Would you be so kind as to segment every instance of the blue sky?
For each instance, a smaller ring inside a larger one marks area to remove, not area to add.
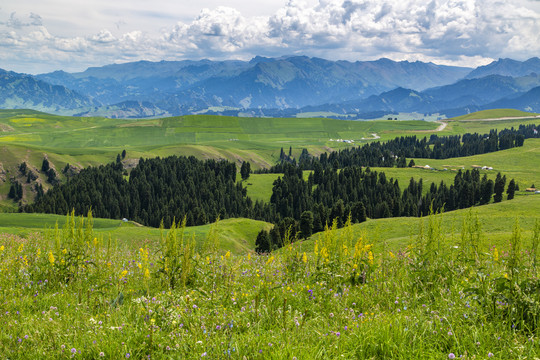
[[[225,1],[205,0],[194,1],[146,0],[22,0],[0,5],[0,68],[27,73],[41,73],[57,70],[80,71],[92,66],[141,60],[222,59],[249,59],[256,55],[270,56],[301,55],[315,56],[333,60],[370,60],[386,57],[394,60],[427,61],[443,64],[474,66],[486,64],[499,57],[508,57],[521,60],[540,55],[540,1],[526,0],[505,1],[493,0],[290,0]]]

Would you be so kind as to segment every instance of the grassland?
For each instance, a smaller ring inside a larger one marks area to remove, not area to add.
[[[453,118],[453,120],[471,120],[492,119],[496,119],[512,117],[516,118],[517,117],[533,117],[539,114],[527,112],[514,109],[489,109],[468,114],[460,116]]]
[[[117,220],[95,219],[92,227],[69,221],[63,216],[35,214],[0,213],[0,320],[5,325],[0,334],[0,356],[12,359],[130,358],[241,359],[533,359],[539,358],[540,302],[537,257],[540,240],[540,195],[526,194],[523,189],[533,183],[540,184],[540,139],[530,139],[520,148],[470,157],[445,160],[414,159],[439,170],[380,168],[405,187],[410,177],[423,178],[426,184],[452,181],[456,168],[488,165],[510,178],[516,178],[521,189],[512,200],[425,218],[378,219],[316,234],[306,241],[299,241],[271,254],[257,255],[253,253],[255,235],[272,225],[246,219],[225,219],[216,224],[179,230],[163,231]],[[162,156],[181,153],[205,157],[255,157],[271,164],[281,149],[304,142],[312,152],[346,144],[325,141],[330,138],[348,139],[377,133],[383,138],[432,131],[438,124],[395,122],[348,123],[317,119],[312,134],[284,120],[251,119],[259,123],[241,126],[242,119],[204,117],[146,120],[75,119],[8,111],[0,113],[0,158],[9,178],[22,158],[39,168],[45,152],[58,169],[67,163],[83,166],[115,160],[116,154],[126,147],[130,162],[140,156]],[[530,120],[503,120],[499,121],[451,121],[442,133],[487,132],[490,128],[515,126]],[[245,183],[251,198],[268,201],[275,175],[252,175]],[[64,135],[47,137],[55,128]],[[6,210],[15,208],[8,202],[1,202]],[[146,140],[143,129],[151,129]],[[60,231],[51,231],[58,222]]]

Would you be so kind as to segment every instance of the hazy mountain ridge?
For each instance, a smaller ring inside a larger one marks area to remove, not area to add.
[[[147,101],[164,104],[172,95],[181,107],[189,106],[194,102],[201,102],[209,106],[229,106],[241,108],[288,108],[344,101],[376,94],[401,86],[408,86],[419,90],[456,81],[469,73],[470,69],[417,62],[396,62],[386,59],[367,62],[332,61],[302,56],[272,59],[257,57],[248,62],[236,61],[211,61],[207,60],[170,62],[164,61],[155,63],[143,61],[134,63],[108,65],[103,67],[89,69],[80,73],[68,74],[60,72],[38,75],[37,78],[74,89],[108,106],[126,100]]]
[[[28,108],[38,110],[62,113],[67,110],[97,105],[91,99],[65,87],[60,85],[54,85],[37,79],[31,75],[21,74],[0,69],[0,108]]]
[[[509,59],[502,59],[476,69],[446,66],[420,62],[398,62],[383,58],[375,61],[333,61],[302,56],[275,58],[254,57],[251,61],[167,61],[155,62],[143,61],[94,67],[78,73],[60,71],[34,76],[4,71],[0,73],[3,92],[0,96],[0,108],[29,108],[65,114],[69,113],[84,116],[129,117],[148,117],[203,113],[261,116],[294,116],[298,113],[311,112],[323,112],[355,118],[370,117],[378,114],[402,112],[437,113],[450,116],[501,104],[526,111],[537,108],[534,93],[525,95],[540,84],[540,59],[533,58],[523,62]]]

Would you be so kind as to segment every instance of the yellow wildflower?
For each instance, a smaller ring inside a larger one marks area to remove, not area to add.
[[[231,254],[230,251],[227,251],[226,255],[225,253],[225,257],[226,259],[230,258]]]
[[[304,252],[303,254],[302,261],[305,263],[307,263],[307,254]]]
[[[395,256],[390,250],[389,254],[392,259],[395,259]]]
[[[2,251],[3,252],[5,248],[4,248],[3,244],[1,247],[0,245],[0,251]]]
[[[145,269],[144,277],[148,279],[150,278],[150,273],[148,268]]]
[[[25,244],[21,243],[18,249],[19,252],[22,252],[24,247],[24,245]]]
[[[271,264],[274,260],[274,256],[272,256],[267,260],[266,264],[268,265]]]
[[[128,272],[129,271],[126,270],[122,271],[120,275],[120,279],[124,278],[128,273]]]
[[[368,257],[368,263],[371,265],[373,265],[373,259],[374,261],[373,253],[370,251],[369,250]]]
[[[248,253],[248,260],[251,260],[251,253]]]
[[[143,264],[139,263],[137,265],[139,269],[142,269],[142,265]]]
[[[493,259],[496,263],[497,262],[499,261],[499,253],[496,247],[493,252]]]
[[[51,265],[54,265],[55,262],[55,258],[51,250],[48,255],[48,258]]]

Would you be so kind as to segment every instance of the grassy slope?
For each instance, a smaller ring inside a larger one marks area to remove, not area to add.
[[[518,117],[535,116],[539,114],[513,109],[491,109],[489,110],[485,110],[472,113],[464,115],[454,118],[454,120],[491,119],[495,118],[512,117]]]
[[[281,147],[294,146],[293,153],[301,151],[296,146],[301,142],[315,153],[331,146],[346,146],[339,143],[326,141],[332,138],[355,139],[377,133],[384,139],[407,134],[430,135],[416,130],[433,128],[437,125],[423,122],[355,122],[325,119],[247,119],[206,116],[145,120],[125,120],[94,118],[66,118],[33,112],[1,111],[0,124],[5,131],[0,137],[0,161],[13,175],[16,165],[23,159],[38,169],[46,152],[58,169],[67,163],[85,166],[111,161],[125,147],[132,158],[143,156],[164,156],[178,153],[206,157],[258,158],[273,163]],[[528,139],[522,148],[463,158],[446,160],[414,159],[418,165],[429,165],[438,169],[447,167],[450,171],[438,171],[418,169],[373,169],[386,172],[388,177],[397,178],[403,188],[411,177],[424,178],[426,190],[431,182],[452,182],[455,173],[450,169],[462,167],[469,168],[473,165],[487,165],[496,168],[489,176],[494,177],[496,171],[501,171],[509,178],[516,178],[521,189],[540,182],[540,140]],[[497,239],[511,231],[511,224],[524,208],[528,217],[539,212],[537,207],[540,197],[519,196],[515,201],[477,208],[482,222],[489,225],[485,232]],[[223,246],[239,253],[253,248],[253,240],[260,229],[271,225],[243,219],[230,219],[221,222],[219,231]],[[417,228],[418,219],[378,219],[357,226],[401,246]],[[52,215],[0,214],[0,231],[26,234],[30,232],[53,226],[58,218]],[[108,220],[96,220],[97,231],[111,234],[121,240],[135,238],[159,239],[159,230]],[[441,135],[456,134],[468,132],[486,132],[493,128],[505,128],[524,123],[538,123],[538,119],[530,120],[473,121],[451,121]],[[256,200],[269,201],[273,181],[280,175],[274,174],[252,175],[245,183],[249,196]],[[209,229],[209,225],[188,229],[201,241]],[[504,209],[505,216],[498,220],[487,210]],[[465,211],[457,211],[444,216],[452,218],[463,218]],[[6,211],[15,209],[12,202],[0,202]],[[505,232],[495,231],[492,225],[505,224]],[[0,183],[0,192],[7,193],[7,183]],[[61,133],[48,137],[53,129]],[[174,139],[166,139],[171,134]],[[58,223],[63,224],[63,216]],[[305,132],[308,125],[311,131]]]
[[[260,221],[242,218],[221,220],[216,226],[218,237],[222,248],[230,250],[234,253],[245,253],[254,250],[254,240],[261,229],[269,230],[273,225]],[[0,213],[0,233],[10,233],[25,236],[35,232],[52,231],[57,223],[61,230],[66,220],[65,216],[45,214],[34,214]],[[101,219],[94,219],[94,229],[97,235],[109,236],[109,234],[120,241],[128,243],[132,242],[136,239],[137,244],[145,240],[153,242],[158,241],[161,235],[159,229],[141,226],[131,222],[125,223],[119,220]],[[212,225],[206,225],[186,228],[185,236],[194,236],[200,246],[207,237]]]

